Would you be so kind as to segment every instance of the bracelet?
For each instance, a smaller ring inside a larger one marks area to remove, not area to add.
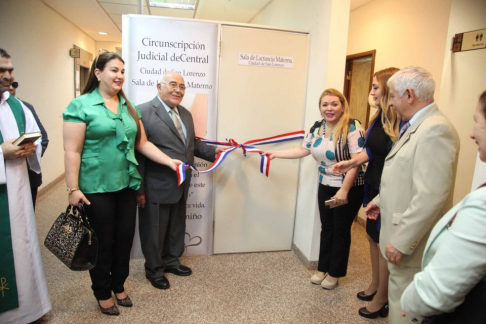
[[[68,195],[75,191],[79,190],[79,189],[78,187],[74,187],[72,188],[67,188],[66,191],[68,194]]]

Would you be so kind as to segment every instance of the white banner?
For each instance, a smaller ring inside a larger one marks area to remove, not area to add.
[[[294,68],[294,57],[289,57],[277,55],[268,55],[258,54],[244,53],[240,53],[238,57],[238,65],[257,66],[266,67],[289,68]]]
[[[214,23],[172,19],[160,17],[133,15],[123,15],[123,57],[125,61],[126,77],[125,85],[128,98],[137,105],[152,100],[157,94],[156,83],[166,71],[176,71],[184,77],[187,89],[181,105],[191,111],[197,136],[216,140],[216,83],[218,32],[218,24]],[[198,174],[194,171],[191,179],[185,179],[191,182],[187,204],[186,222],[185,255],[199,255],[210,254],[212,250],[212,174]],[[141,252],[137,226],[136,235],[132,252],[132,257],[143,257]],[[203,160],[196,159],[195,166],[204,169],[211,164]]]

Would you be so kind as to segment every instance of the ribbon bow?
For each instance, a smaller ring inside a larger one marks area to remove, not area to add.
[[[298,131],[294,132],[288,133],[265,138],[252,140],[240,144],[233,139],[227,137],[225,142],[212,141],[199,137],[195,137],[207,144],[214,145],[229,146],[217,154],[216,158],[212,165],[207,170],[199,170],[192,165],[186,162],[178,166],[177,173],[179,186],[185,181],[186,173],[186,166],[190,167],[193,170],[202,173],[208,173],[213,171],[220,166],[228,154],[239,148],[241,148],[245,157],[247,153],[257,153],[261,155],[260,172],[268,177],[270,164],[270,159],[265,155],[263,151],[255,147],[257,145],[263,145],[284,142],[304,138],[305,132],[303,131]]]

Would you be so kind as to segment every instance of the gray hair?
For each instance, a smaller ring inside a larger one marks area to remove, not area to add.
[[[158,81],[157,83],[159,84],[160,83],[165,83],[166,78],[167,74],[167,73],[168,72],[164,73]]]
[[[434,100],[435,82],[431,74],[423,68],[416,66],[411,66],[402,69],[393,75],[387,82],[387,87],[393,87],[397,91],[400,96],[402,96],[407,88],[411,88],[420,102],[431,102]]]
[[[178,72],[172,71],[168,71],[164,73],[159,80],[158,83],[165,83],[166,79],[169,75],[174,74],[178,75],[182,77]]]

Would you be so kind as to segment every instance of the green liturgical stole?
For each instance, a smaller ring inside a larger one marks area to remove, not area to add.
[[[11,232],[8,203],[7,186],[5,183],[0,186],[0,271],[0,313],[19,307],[15,272],[13,251],[12,247]],[[22,107],[19,101],[13,97],[11,95],[7,101],[13,113],[16,120],[20,136],[25,132],[25,115]],[[0,145],[4,142],[3,137],[0,130]]]

